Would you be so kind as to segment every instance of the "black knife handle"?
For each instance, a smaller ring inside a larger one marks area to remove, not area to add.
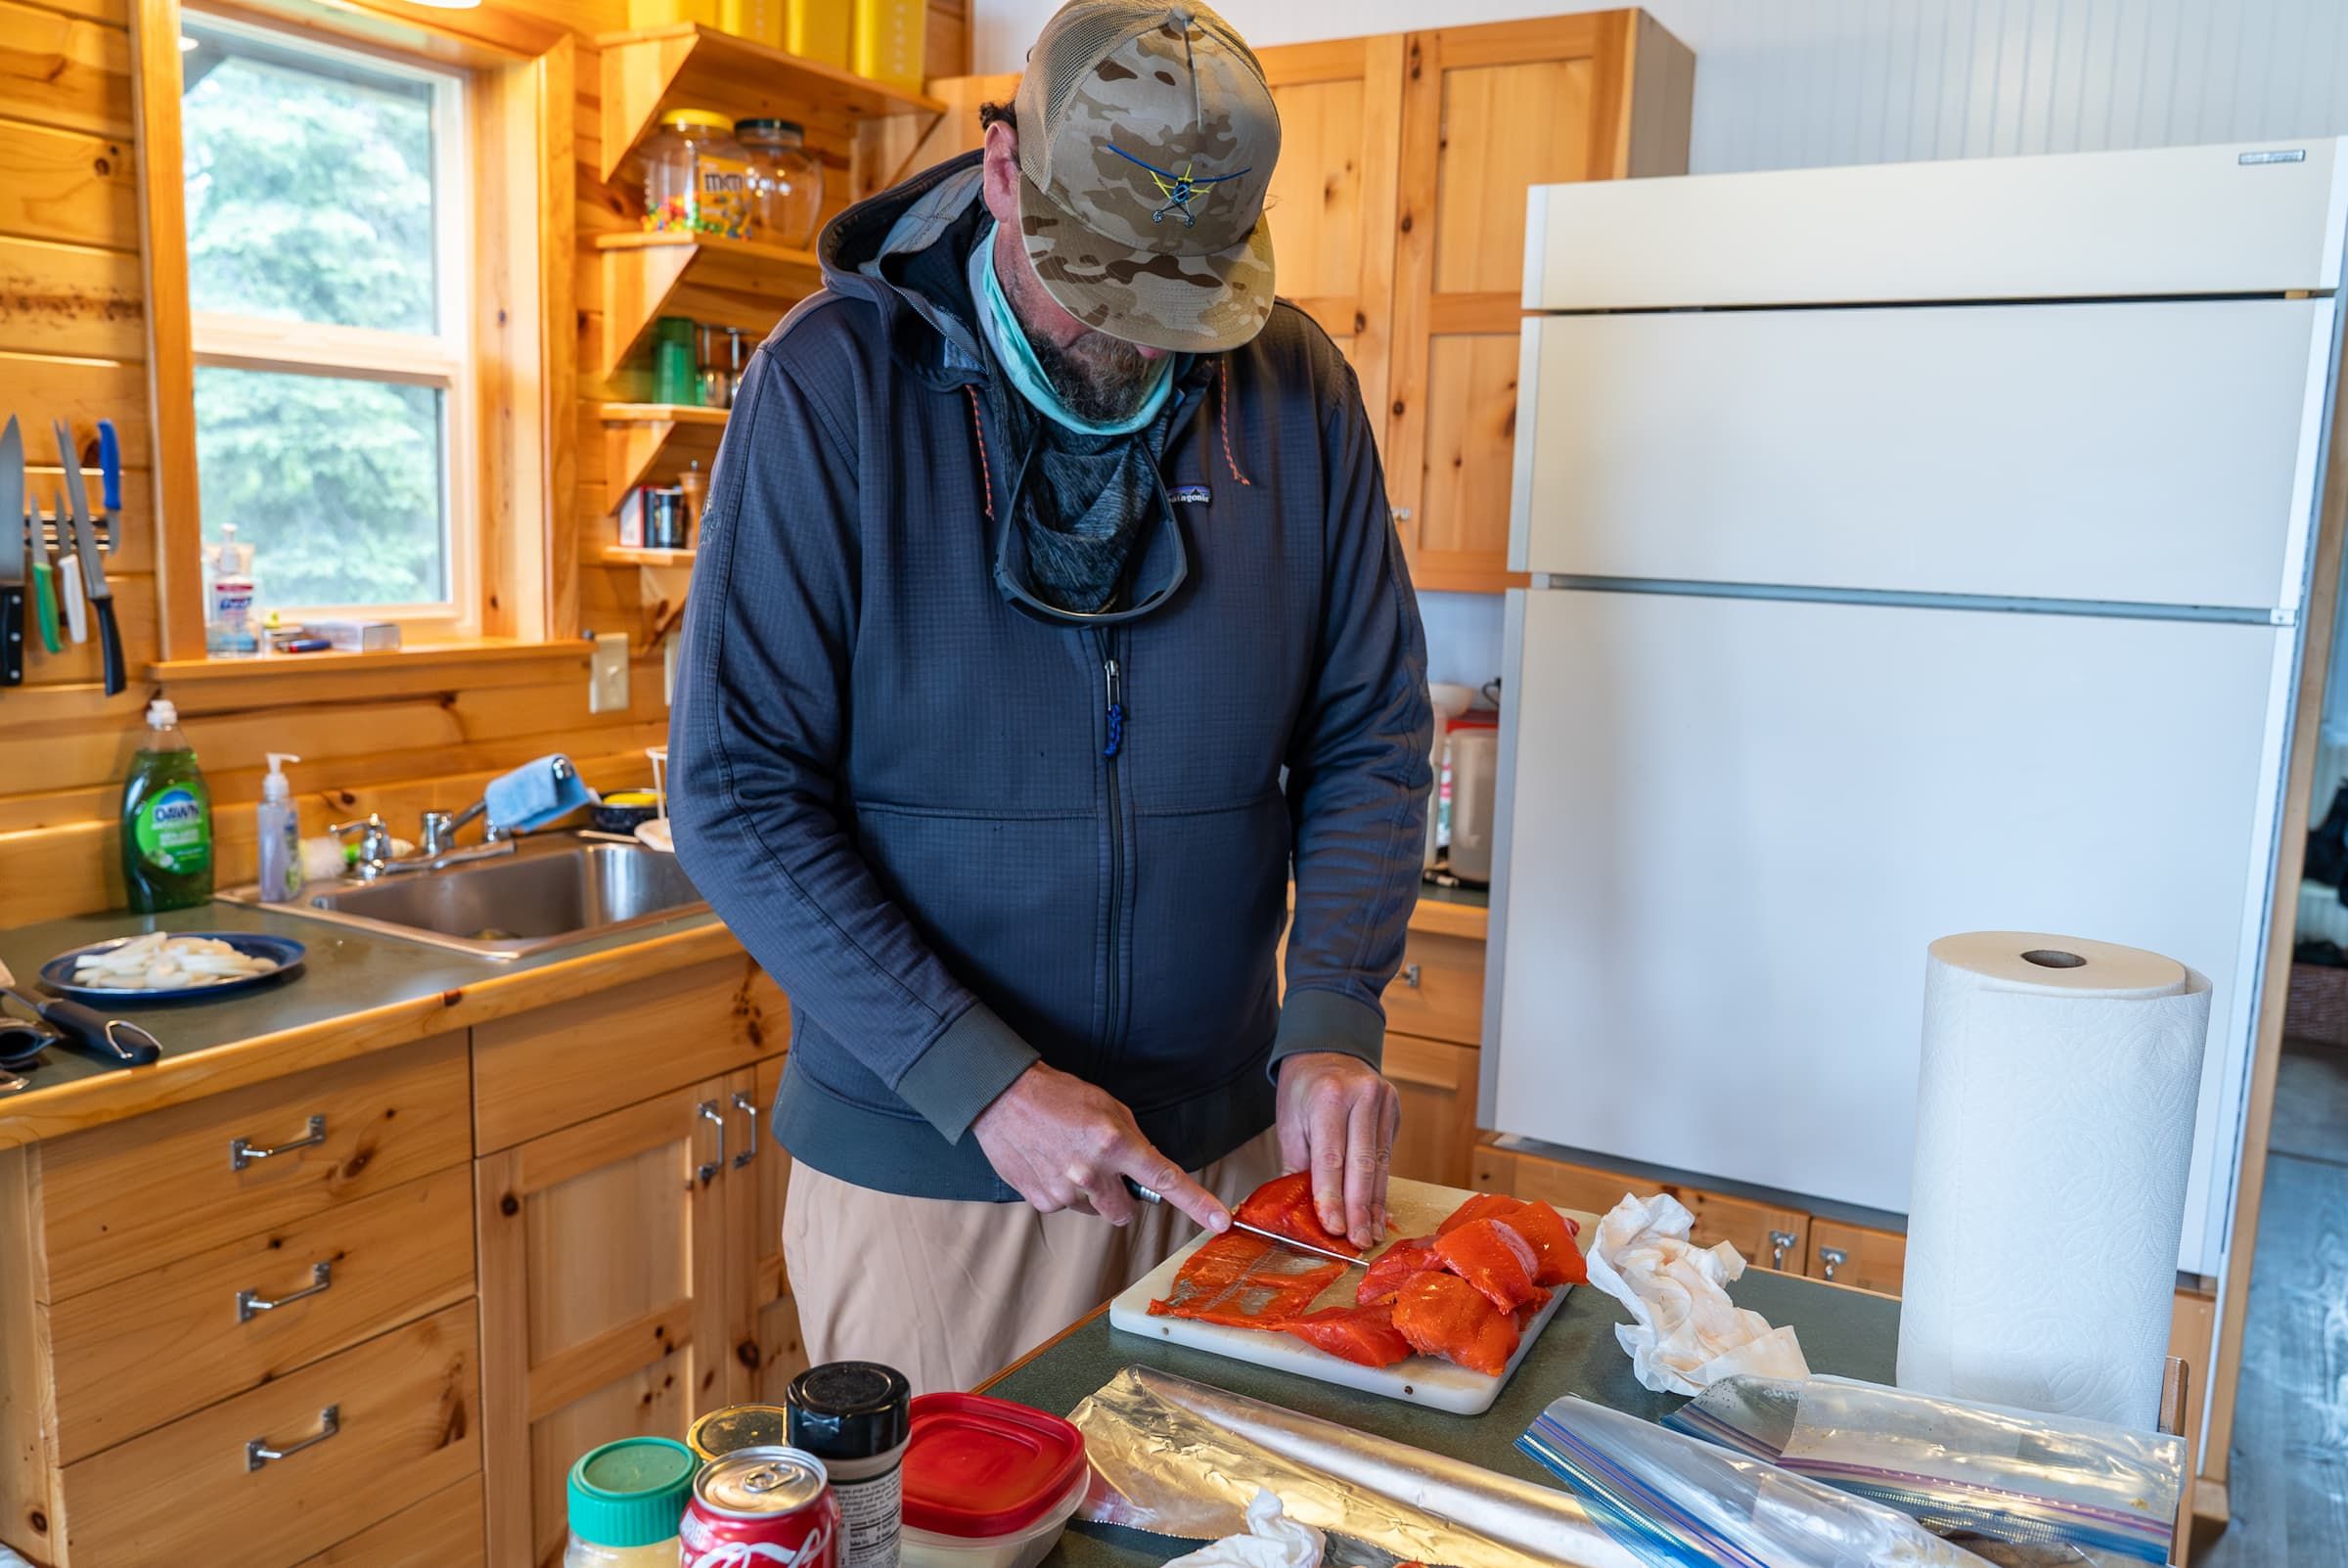
[[[151,1064],[159,1057],[159,1045],[148,1031],[125,1020],[114,1019],[81,1003],[60,998],[42,998],[38,1010],[44,1019],[65,1033],[68,1045],[105,1063],[123,1066]]]
[[[22,684],[24,670],[24,592],[22,584],[0,587],[0,686],[14,687]]]
[[[97,619],[102,650],[104,693],[109,695],[120,694],[127,687],[124,655],[113,600],[110,594],[92,601]]]

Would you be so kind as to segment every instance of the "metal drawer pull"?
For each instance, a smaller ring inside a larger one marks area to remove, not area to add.
[[[320,1430],[311,1436],[281,1448],[273,1448],[266,1437],[249,1440],[247,1446],[246,1464],[248,1472],[260,1470],[267,1462],[283,1459],[325,1441],[339,1433],[339,1404],[324,1408],[320,1413]]]
[[[698,1179],[705,1185],[726,1167],[726,1122],[717,1102],[711,1099],[699,1102],[698,1111],[700,1118],[714,1123],[717,1129],[717,1150],[715,1160],[698,1166]]]
[[[327,1117],[322,1113],[308,1116],[305,1137],[272,1146],[256,1146],[241,1136],[232,1142],[232,1170],[242,1171],[253,1162],[323,1143],[326,1138]]]
[[[1823,1265],[1823,1277],[1829,1281],[1835,1279],[1837,1269],[1849,1261],[1847,1250],[1839,1248],[1820,1247],[1819,1257]]]
[[[1405,966],[1400,975],[1401,980],[1407,987],[1416,989],[1422,986],[1422,964],[1415,962]]]
[[[331,1260],[314,1263],[311,1273],[312,1283],[306,1287],[272,1300],[262,1299],[256,1289],[241,1289],[237,1295],[238,1322],[245,1322],[259,1314],[277,1309],[322,1293],[331,1286]]]
[[[1767,1234],[1772,1247],[1769,1266],[1773,1270],[1782,1269],[1786,1255],[1799,1239],[1793,1232],[1780,1230],[1772,1230]]]
[[[760,1147],[758,1133],[758,1108],[748,1094],[737,1092],[732,1098],[733,1105],[744,1112],[750,1122],[749,1146],[734,1155],[732,1163],[735,1169],[748,1165],[758,1154]]]

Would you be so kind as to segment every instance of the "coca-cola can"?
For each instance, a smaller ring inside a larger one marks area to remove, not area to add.
[[[822,1461],[807,1453],[782,1446],[746,1447],[711,1459],[699,1473],[679,1528],[683,1568],[838,1568],[839,1510]]]

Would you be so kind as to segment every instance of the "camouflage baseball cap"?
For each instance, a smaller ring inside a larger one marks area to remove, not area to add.
[[[1032,51],[1016,96],[1022,230],[1028,254],[1048,293],[1078,319],[1116,337],[1169,350],[1211,353],[1242,345],[1259,332],[1273,305],[1274,254],[1261,208],[1281,145],[1278,112],[1257,60],[1232,27],[1204,5],[1148,4],[1145,0],[1071,0],[1049,21]]]

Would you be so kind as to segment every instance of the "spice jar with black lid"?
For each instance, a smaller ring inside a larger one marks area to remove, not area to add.
[[[820,1457],[829,1473],[842,1514],[839,1568],[898,1568],[902,1512],[902,1463],[910,1433],[910,1385],[904,1375],[892,1367],[870,1362],[835,1362],[810,1367],[792,1380],[786,1395],[789,1445]]]

